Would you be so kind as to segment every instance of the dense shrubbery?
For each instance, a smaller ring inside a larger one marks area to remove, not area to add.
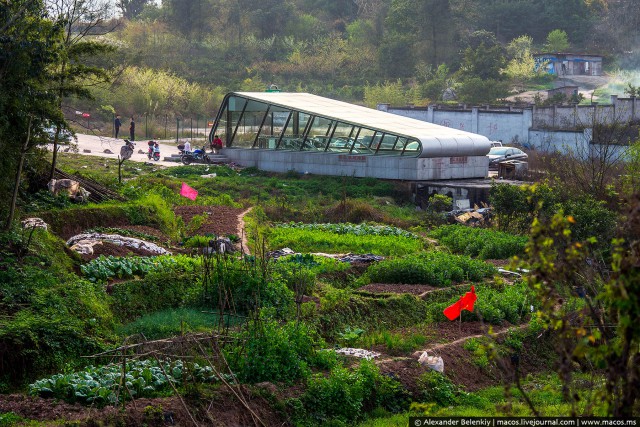
[[[302,425],[344,425],[362,419],[365,414],[379,407],[393,411],[403,410],[408,403],[407,392],[398,381],[381,374],[379,368],[371,361],[362,361],[359,366],[352,370],[336,365],[331,371],[328,377],[322,374],[317,374],[310,378],[307,385],[307,389],[300,399],[292,399],[287,403],[294,408],[294,417],[298,418]]]
[[[128,321],[142,315],[165,309],[196,305],[200,304],[202,296],[202,283],[200,275],[174,272],[166,272],[162,273],[150,272],[145,278],[114,284],[111,290],[111,308],[121,321]]]
[[[244,342],[244,347],[232,350],[228,358],[236,375],[244,381],[254,383],[265,381],[276,381],[291,382],[310,375],[310,366],[322,366],[332,360],[330,356],[316,351],[322,342],[316,332],[304,323],[289,322],[282,325],[273,320],[263,319],[256,322],[252,322],[242,335]],[[332,359],[335,363],[335,353]],[[239,350],[243,353],[234,353]]]
[[[301,270],[307,270],[315,275],[320,274],[344,271],[350,268],[350,264],[328,257],[310,254],[294,254],[280,257],[277,262],[273,264],[273,271],[283,275],[289,275]]]
[[[457,399],[460,394],[467,394],[460,390],[457,386],[452,383],[450,379],[440,372],[429,370],[420,376],[417,382],[417,384],[421,391],[421,400],[425,402],[434,402],[441,406],[448,406],[456,403]]]
[[[463,255],[453,255],[442,252],[431,252],[409,255],[402,258],[384,260],[369,267],[364,276],[362,281],[385,283],[420,284],[426,284],[436,286],[448,286],[455,282],[459,282],[467,280],[478,281],[491,276],[495,271],[494,267],[482,261],[472,259]]]
[[[280,316],[288,313],[293,303],[293,293],[287,286],[286,282],[276,274],[271,274],[260,269],[256,262],[228,258],[224,259],[213,259],[211,283],[204,291],[204,298],[211,302],[216,308],[220,302],[220,296],[231,291],[234,309],[241,313],[247,313],[259,307],[273,307]]]
[[[316,230],[275,228],[269,239],[270,248],[277,249],[288,247],[297,252],[358,253],[372,253],[380,255],[402,255],[419,251],[423,249],[423,243],[418,239],[400,236],[354,235],[348,235]]]
[[[0,295],[0,310],[3,314],[0,319],[0,389],[19,384],[25,379],[46,371],[60,369],[67,364],[73,366],[81,364],[80,356],[103,350],[108,340],[112,338],[113,319],[108,306],[104,288],[79,278],[72,273],[73,263],[64,250],[64,242],[48,233],[40,230],[33,233],[29,243],[29,236],[14,232],[0,234]]]
[[[169,382],[179,385],[185,382],[211,382],[218,380],[210,366],[200,366],[196,363],[184,365],[182,361],[164,361],[161,368],[155,360],[143,360],[139,361],[126,362],[126,375],[122,378],[123,373],[121,364],[98,367],[89,366],[82,371],[69,374],[57,374],[47,378],[39,380],[29,385],[29,393],[47,398],[55,398],[71,403],[80,403],[100,407],[133,398],[148,397],[154,397],[173,393]],[[125,383],[120,386],[123,378]]]
[[[467,255],[484,259],[503,259],[522,254],[527,241],[527,236],[516,236],[502,232],[492,230],[476,228],[472,228],[461,225],[448,225],[437,228],[428,234],[432,237],[438,239],[440,243],[444,245],[456,253]]]
[[[493,184],[490,193],[490,199],[498,225],[501,230],[524,234],[528,232],[535,217],[543,221],[551,218],[555,212],[561,211],[566,215],[571,215],[574,220],[570,228],[576,240],[585,240],[591,237],[597,238],[602,247],[609,244],[614,232],[616,221],[616,214],[605,207],[604,203],[595,199],[590,195],[585,194],[564,196],[559,192],[558,187],[552,187],[546,184],[538,184],[522,187],[505,184]]]
[[[512,285],[504,285],[496,287],[482,286],[476,287],[477,299],[474,312],[463,310],[462,315],[462,321],[473,321],[481,319],[492,324],[499,324],[505,320],[513,324],[517,324],[530,314],[530,307],[536,305],[531,292],[524,283],[520,282]],[[438,321],[446,319],[442,313],[445,308],[458,300],[460,296],[455,296],[448,301],[430,305],[429,309],[434,320]]]

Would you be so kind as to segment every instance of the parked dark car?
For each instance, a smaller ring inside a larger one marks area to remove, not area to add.
[[[498,169],[498,163],[507,160],[517,160],[528,161],[528,155],[520,149],[513,147],[509,147],[503,146],[501,147],[497,147],[491,148],[487,156],[489,159],[489,169]]]

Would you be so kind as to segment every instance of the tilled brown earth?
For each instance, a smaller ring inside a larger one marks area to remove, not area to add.
[[[207,217],[199,228],[191,232],[202,235],[209,233],[219,236],[223,236],[234,235],[241,236],[242,230],[238,229],[239,220],[238,216],[246,210],[243,208],[235,208],[224,206],[201,206],[190,205],[186,206],[176,206],[174,209],[175,214],[182,217],[184,223],[188,226],[195,216],[204,215]]]
[[[178,397],[170,397],[150,399],[143,398],[127,403],[124,408],[111,406],[100,408],[89,407],[78,404],[70,404],[53,399],[47,399],[17,394],[5,395],[0,394],[0,413],[11,412],[27,419],[36,420],[42,423],[37,425],[53,426],[66,425],[62,420],[81,426],[121,425],[126,426],[163,426],[167,425],[186,426],[194,425],[194,419],[200,426],[244,426],[255,425],[249,412],[228,389],[223,388],[214,393],[208,401],[186,402],[188,411]],[[273,410],[267,400],[244,389],[243,393],[249,406],[265,425],[289,426],[284,417]]]

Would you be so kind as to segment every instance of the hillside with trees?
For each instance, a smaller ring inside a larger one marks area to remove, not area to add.
[[[111,18],[115,30],[102,38],[117,49],[107,60],[115,66],[113,79],[109,85],[94,89],[95,102],[73,104],[94,111],[112,107],[125,115],[212,116],[224,93],[235,90],[260,91],[270,84],[276,84],[284,91],[303,91],[375,107],[376,102],[425,104],[442,101],[444,89],[453,88],[460,103],[490,103],[527,88],[551,88],[550,77],[534,71],[532,53],[566,51],[603,55],[608,70],[634,66],[639,59],[633,49],[638,41],[635,29],[640,17],[632,1],[474,0],[220,0],[214,1],[190,0],[185,2],[167,1],[158,6],[150,2],[118,2],[118,17]]]

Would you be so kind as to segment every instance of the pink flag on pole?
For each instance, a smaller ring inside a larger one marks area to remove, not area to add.
[[[198,194],[197,190],[187,185],[187,184],[183,182],[181,188],[180,195],[190,199],[195,200]]]

